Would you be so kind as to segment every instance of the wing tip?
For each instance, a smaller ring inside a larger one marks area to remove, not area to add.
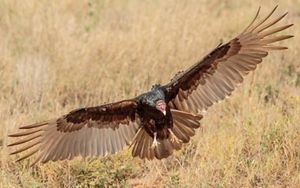
[[[22,126],[18,129],[29,129],[38,127],[46,125],[50,122],[49,121],[46,121],[38,123]]]
[[[10,151],[9,155],[14,155],[20,152],[17,151],[19,150],[11,152]]]
[[[286,12],[282,15],[285,16],[289,14],[288,10],[287,12]]]
[[[12,144],[8,144],[7,147],[9,147],[17,145],[16,143],[10,143]]]
[[[278,4],[276,5],[275,6],[271,12],[272,12],[272,15],[274,13],[279,6]]]
[[[19,137],[17,135],[19,134],[9,134],[6,136],[11,137]],[[8,146],[9,146],[9,145],[8,144]]]

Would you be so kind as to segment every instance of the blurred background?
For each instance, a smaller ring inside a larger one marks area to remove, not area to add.
[[[32,0],[19,1],[15,0],[0,0],[0,178],[0,187],[270,187],[300,187],[300,81],[299,42],[300,0],[263,1],[175,0],[148,0],[144,1],[132,0],[42,0],[38,1]],[[13,163],[15,158],[8,155],[9,149],[5,146],[10,142],[6,135],[16,130],[19,126],[57,117],[79,107],[97,105],[134,96],[149,89],[154,83],[166,83],[180,70],[185,69],[202,58],[222,41],[226,42],[241,32],[251,21],[259,6],[263,7],[261,17],[271,11],[277,3],[279,7],[275,15],[279,15],[288,11],[289,15],[279,24],[295,23],[294,27],[284,33],[296,36],[282,44],[289,47],[287,51],[272,52],[257,69],[255,73],[249,74],[242,85],[235,91],[231,97],[209,109],[202,121],[202,127],[189,144],[169,158],[161,161],[146,161],[131,157],[129,149],[116,155],[84,160],[78,158],[71,161],[55,162],[28,168],[28,161]]]

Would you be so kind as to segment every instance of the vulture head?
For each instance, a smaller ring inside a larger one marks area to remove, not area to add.
[[[163,114],[164,116],[167,114],[166,111],[167,105],[165,99],[165,95],[163,90],[161,86],[159,85],[154,85],[153,87],[152,85],[151,91],[144,94],[144,95],[142,98],[142,103],[152,108],[152,109],[157,110]]]
[[[164,100],[159,100],[155,102],[155,105],[156,109],[163,113],[164,117],[166,114],[166,104]]]

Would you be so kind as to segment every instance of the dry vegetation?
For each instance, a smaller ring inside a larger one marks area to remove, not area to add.
[[[227,1],[211,0],[167,1],[109,0],[71,1],[47,0],[33,1],[1,0],[0,5],[0,105],[0,187],[123,187],[139,186],[153,187],[300,187],[300,73],[299,54],[300,48],[298,36],[283,43],[290,49],[283,52],[275,52],[265,59],[256,72],[248,76],[244,84],[235,91],[232,97],[209,109],[202,122],[203,127],[186,147],[164,161],[144,161],[132,158],[128,149],[114,156],[83,160],[79,159],[46,164],[28,168],[28,161],[16,164],[8,154],[10,150],[5,146],[9,141],[6,135],[14,131],[21,125],[56,117],[80,106],[90,106],[134,96],[148,89],[155,83],[165,83],[179,70],[187,67],[198,60],[218,44],[221,40],[225,41],[233,37],[247,25],[260,4],[265,14],[275,6],[274,1]],[[283,22],[297,24],[287,33],[297,35],[300,31],[300,0],[286,0],[279,3],[279,12],[290,11],[289,15]]]

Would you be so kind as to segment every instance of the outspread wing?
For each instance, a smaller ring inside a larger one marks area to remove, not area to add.
[[[272,50],[279,50],[288,49],[284,47],[272,45],[272,43],[293,37],[290,35],[286,35],[274,36],[274,34],[284,30],[292,26],[294,24],[290,24],[277,27],[274,26],[288,14],[286,13],[279,17],[274,19],[270,18],[276,10],[277,6],[263,19],[258,21],[257,20],[260,10],[260,8],[255,17],[249,26],[238,36],[224,45],[220,45],[216,48],[202,60],[191,67],[187,70],[176,75],[171,81],[171,82],[164,86],[166,90],[170,107],[176,109],[194,113],[205,110],[212,105],[230,95],[236,86],[243,81],[243,77],[256,68],[257,64],[261,63],[263,58],[268,55],[268,52]]]
[[[134,100],[125,100],[119,102],[93,107],[77,109],[57,119],[31,125],[20,127],[22,131],[16,134],[8,135],[11,137],[16,137],[17,140],[8,146],[19,146],[12,154],[22,154],[18,160],[19,161],[36,154],[37,157],[33,164],[39,161],[44,162],[51,160],[53,161],[73,158],[80,155],[84,157],[89,156],[95,156],[111,154],[121,150],[126,145],[131,143],[139,127],[139,118],[136,112],[137,106],[137,102]]]

